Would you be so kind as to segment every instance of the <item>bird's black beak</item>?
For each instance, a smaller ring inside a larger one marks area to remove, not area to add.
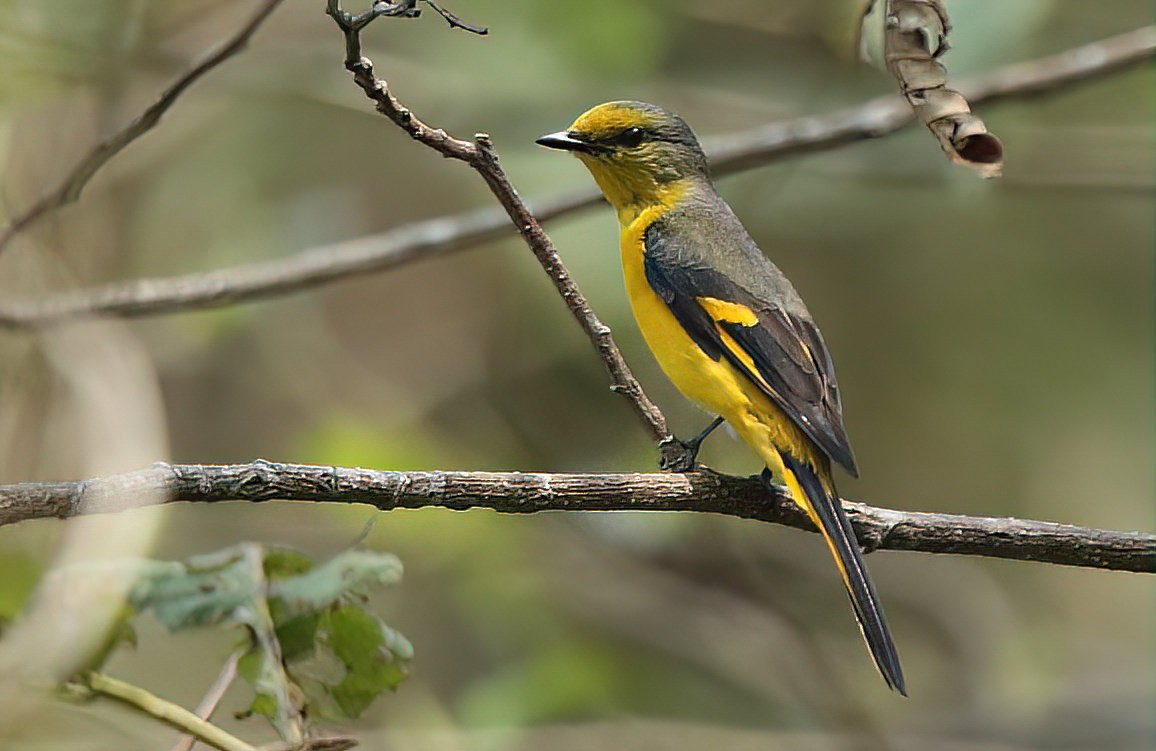
[[[568,133],[560,130],[559,132],[548,134],[537,139],[535,143],[547,147],[562,150],[588,152],[591,146],[584,141],[574,138]]]

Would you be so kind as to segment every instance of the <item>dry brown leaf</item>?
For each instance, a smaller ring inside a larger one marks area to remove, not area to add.
[[[1003,164],[1003,148],[1001,142],[971,110],[965,96],[947,86],[947,70],[937,59],[948,50],[949,21],[943,0],[871,0],[866,9],[860,28],[860,52],[864,59],[889,71],[896,79],[916,115],[935,136],[951,161],[970,168],[985,178],[1000,176]]]

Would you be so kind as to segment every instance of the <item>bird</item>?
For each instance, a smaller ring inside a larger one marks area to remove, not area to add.
[[[857,478],[858,470],[843,421],[841,397],[829,351],[813,319],[791,282],[765,255],[712,184],[706,156],[694,132],[680,116],[656,105],[633,101],[613,101],[597,105],[579,116],[567,129],[537,138],[538,145],[571,152],[584,164],[616,213],[621,228],[620,245],[625,285],[639,329],[662,370],[683,395],[717,418],[700,435],[685,443],[693,466],[700,442],[724,420],[764,463],[763,481],[781,485],[820,531],[835,561],[873,661],[889,688],[906,697],[906,686],[896,647],[852,528],[834,487],[832,461]]]

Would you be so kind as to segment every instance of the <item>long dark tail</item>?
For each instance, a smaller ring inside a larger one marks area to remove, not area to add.
[[[846,587],[859,625],[878,670],[890,688],[906,697],[905,683],[899,659],[883,611],[868,574],[856,537],[837,497],[807,463],[798,460],[782,451],[780,455],[787,471],[793,474],[809,508],[804,507],[819,528],[834,556]]]

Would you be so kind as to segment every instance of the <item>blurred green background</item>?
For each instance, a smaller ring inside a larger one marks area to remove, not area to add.
[[[826,551],[815,536],[763,524],[682,514],[506,516],[431,510],[382,514],[364,544],[402,556],[407,578],[378,607],[417,647],[413,677],[353,726],[369,749],[494,749],[1144,749],[1156,747],[1156,603],[1151,577],[973,558],[882,552],[868,558],[907,669],[910,700],[890,694],[872,669]],[[1103,528],[1154,528],[1154,72],[1149,64],[1054,95],[979,109],[1008,152],[1004,178],[986,182],[948,164],[924,129],[800,157],[722,179],[719,187],[762,246],[798,286],[834,352],[862,479],[839,478],[844,496],[904,509],[1041,518]],[[154,459],[196,463],[278,460],[399,469],[652,470],[657,454],[531,255],[516,238],[268,301],[130,323],[159,379],[172,453],[157,445]],[[199,271],[265,259],[493,204],[483,184],[465,166],[439,158],[376,115],[342,68],[342,39],[318,1],[290,0],[258,34],[249,50],[193,86],[159,126],[101,172],[79,202],[20,238],[0,259],[0,294],[11,299],[56,288]],[[654,101],[682,113],[702,137],[842,107],[895,90],[893,81],[846,55],[854,9],[840,2],[732,0],[556,3],[446,0],[463,19],[492,28],[486,39],[451,30],[430,11],[417,21],[380,20],[365,33],[366,52],[403,102],[428,122],[460,136],[489,132],[516,187],[532,202],[591,183],[579,163],[532,145],[594,103],[621,97]],[[7,215],[32,202],[96,142],[136,115],[202,51],[236,27],[253,3],[3,0],[0,4],[0,206]],[[0,332],[0,482],[80,478],[91,450],[37,334]],[[1148,0],[1078,3],[1053,0],[953,2],[952,76],[975,74],[1152,23]],[[253,539],[326,555],[351,545],[373,512],[352,506],[173,506],[150,555],[170,559]],[[696,433],[705,420],[666,383],[635,330],[619,279],[615,218],[602,207],[547,225],[567,264],[679,435]],[[146,626],[138,650],[120,653],[109,670],[190,706],[197,702],[232,644],[229,634],[169,636]],[[13,747],[39,749],[166,749],[173,732],[109,705],[51,708]],[[18,601],[61,540],[63,523],[47,521],[0,529],[0,603]],[[758,471],[748,451],[727,435],[708,442],[703,461],[728,472]],[[249,738],[269,736],[259,721],[223,723]],[[224,716],[248,703],[239,688],[225,700]]]

